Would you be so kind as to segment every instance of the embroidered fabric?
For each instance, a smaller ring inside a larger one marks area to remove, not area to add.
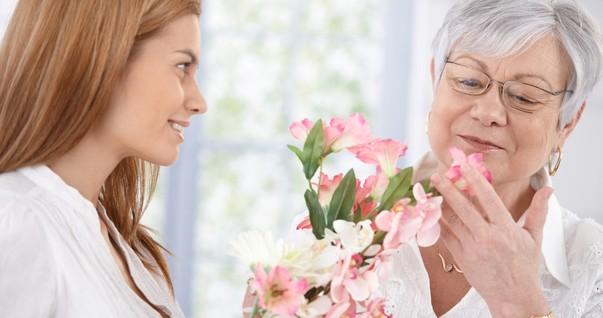
[[[565,245],[570,281],[569,287],[557,280],[542,262],[540,276],[545,297],[557,317],[564,318],[603,318],[603,227],[592,220],[580,219],[566,209],[561,209],[562,218],[565,237]],[[410,244],[402,247],[397,253],[391,275],[381,284],[381,292],[388,301],[386,309],[389,314],[400,318],[405,317],[431,318],[436,316],[432,309],[429,283],[429,279],[422,262],[416,245]],[[476,290],[472,289],[448,312],[440,317],[449,318],[485,318],[491,316],[485,301]]]

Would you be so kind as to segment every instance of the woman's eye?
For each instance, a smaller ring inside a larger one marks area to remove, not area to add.
[[[188,70],[191,65],[191,63],[187,63],[189,62],[185,63],[181,63],[177,65],[178,68],[185,72]]]
[[[513,95],[511,96],[515,102],[517,102],[523,104],[531,105],[539,103],[537,101],[531,98],[518,95]]]
[[[482,84],[477,80],[469,78],[459,78],[457,81],[459,85],[466,86],[464,87],[471,88],[481,88],[482,86]]]

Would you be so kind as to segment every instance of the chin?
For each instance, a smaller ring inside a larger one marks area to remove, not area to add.
[[[175,163],[179,156],[179,149],[171,149],[163,151],[162,151],[146,157],[145,160],[157,165],[164,166],[169,166]]]

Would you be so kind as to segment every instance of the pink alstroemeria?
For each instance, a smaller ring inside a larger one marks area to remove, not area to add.
[[[406,153],[407,149],[406,145],[390,139],[379,139],[363,145],[348,149],[357,156],[356,157],[364,163],[378,165],[381,170],[387,177],[391,177],[398,171],[397,166],[398,159]]]
[[[399,248],[398,247],[403,243],[410,241],[416,234],[422,225],[423,221],[420,215],[416,214],[413,207],[407,204],[411,201],[406,198],[397,202],[390,211],[383,211],[377,215],[375,222],[378,228],[379,229],[387,232],[384,238],[383,246],[386,250]]]
[[[371,133],[370,128],[368,124],[362,115],[357,113],[352,115],[344,122],[342,119],[336,118],[331,119],[329,126],[325,131],[325,135],[330,147],[333,152],[337,152],[344,149],[361,145],[372,141],[374,138]]]
[[[371,197],[373,191],[377,181],[369,178],[365,179],[364,183],[361,183],[360,180],[357,180],[353,211],[360,211],[363,219],[376,207],[378,202]]]
[[[467,156],[462,150],[454,147],[448,149],[453,161],[445,176],[452,181],[460,190],[465,192],[472,196],[474,195],[474,191],[469,186],[462,174],[461,167],[464,165],[469,165],[477,170],[486,178],[488,182],[492,183],[492,174],[485,166],[483,162],[483,153],[474,153]]]
[[[309,133],[309,132],[313,126],[314,125],[312,121],[308,119],[304,119],[300,122],[294,122],[290,125],[289,130],[293,137],[303,142],[307,137]]]
[[[330,201],[337,187],[340,183],[343,178],[343,174],[335,175],[331,180],[325,173],[321,173],[319,181],[319,188],[318,192],[319,196],[319,201],[323,207],[324,206],[331,202]]]
[[[293,317],[304,301],[304,294],[309,287],[307,282],[303,279],[293,281],[287,269],[281,266],[274,267],[267,275],[263,267],[258,264],[255,269],[254,287],[259,297],[259,305],[263,308],[271,311],[274,313],[287,317]]]
[[[378,201],[381,197],[387,188],[389,184],[389,178],[377,167],[377,174],[370,176],[366,179],[364,187],[372,189],[371,194],[370,194],[372,198]]]
[[[417,244],[420,246],[431,246],[438,240],[440,233],[440,227],[439,220],[442,214],[441,207],[443,200],[442,196],[431,197],[426,194],[421,183],[416,183],[413,188],[413,195],[417,202],[414,208],[415,212],[422,220],[421,226],[417,232]]]
[[[296,230],[312,229],[312,225],[309,216],[305,216],[300,223],[296,226]]]

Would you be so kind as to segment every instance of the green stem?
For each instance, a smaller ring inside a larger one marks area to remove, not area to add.
[[[320,198],[320,181],[322,174],[323,170],[322,161],[322,157],[319,163],[319,171],[318,180],[317,193],[317,197]]]
[[[259,296],[257,296],[254,302],[253,309],[250,318],[256,318],[256,316],[258,316],[259,312]]]

